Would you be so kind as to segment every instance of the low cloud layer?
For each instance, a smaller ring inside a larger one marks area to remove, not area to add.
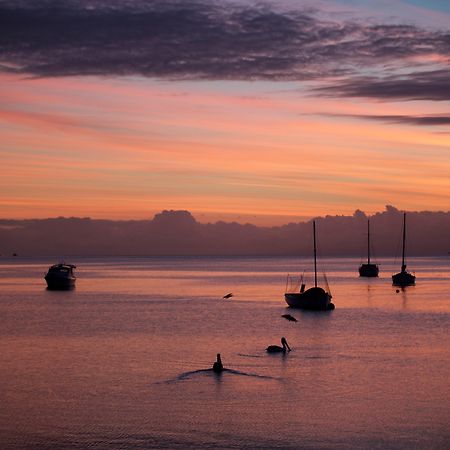
[[[59,256],[142,255],[282,255],[310,256],[312,251],[312,222],[293,223],[279,227],[261,227],[245,224],[219,222],[212,224],[200,224],[188,211],[164,211],[148,221],[118,221],[65,218],[34,220],[0,220],[0,252],[4,257],[16,253],[20,256]],[[320,237],[320,254],[325,255],[345,255],[360,256],[365,254],[367,217],[363,212],[357,210],[353,216],[328,216],[316,219]],[[446,255],[450,249],[450,212],[410,212],[408,216],[408,255]],[[375,256],[394,256],[400,247],[403,213],[391,206],[387,206],[385,211],[376,214],[371,217],[372,243]]]
[[[426,30],[407,25],[365,25],[355,22],[325,21],[309,10],[283,12],[267,4],[254,6],[198,0],[190,3],[183,0],[161,1],[130,0],[126,2],[81,0],[37,1],[0,1],[0,70],[41,77],[96,75],[120,76],[131,75],[171,79],[248,80],[321,80],[331,77],[345,77],[345,81],[329,86],[322,94],[385,98],[449,100],[449,73],[439,71],[407,75],[402,78],[361,78],[362,73],[372,66],[381,71],[384,64],[401,65],[412,59],[437,57],[444,60],[450,58],[450,33]]]

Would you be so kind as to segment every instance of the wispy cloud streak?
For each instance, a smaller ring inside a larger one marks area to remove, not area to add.
[[[315,89],[315,93],[327,96],[358,97],[374,98],[388,100],[419,100],[446,101],[450,100],[450,69],[442,69],[438,70],[423,71],[416,73],[410,73],[406,75],[395,75],[379,77],[355,77]]]
[[[423,126],[450,126],[450,115],[379,115],[349,114],[336,114],[326,113],[325,116],[338,117],[346,117],[358,119],[363,119],[383,122],[387,123],[416,125]]]

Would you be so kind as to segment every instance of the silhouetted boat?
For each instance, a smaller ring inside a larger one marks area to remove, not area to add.
[[[48,285],[48,289],[57,290],[62,290],[71,289],[75,287],[76,278],[72,270],[77,267],[71,264],[60,263],[54,265],[49,268],[47,273],[44,277]]]
[[[406,213],[404,213],[403,218],[403,228],[402,251],[402,263],[401,270],[399,273],[392,275],[393,285],[398,286],[406,286],[415,284],[415,275],[412,274],[406,271],[405,252],[406,230]]]
[[[379,271],[378,265],[370,262],[370,222],[368,219],[367,224],[367,253],[368,257],[367,264],[362,264],[359,268],[359,275],[362,277],[378,277]]]
[[[285,300],[290,307],[308,310],[327,310],[334,309],[333,303],[330,303],[332,296],[327,285],[327,290],[317,286],[317,270],[316,241],[315,220],[313,222],[314,259],[314,278],[315,280],[314,287],[305,290],[305,285],[302,280],[300,292],[285,292]]]

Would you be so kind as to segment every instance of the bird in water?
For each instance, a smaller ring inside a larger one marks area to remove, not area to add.
[[[266,348],[266,351],[269,353],[286,353],[286,351],[291,351],[291,350],[289,346],[285,337],[282,337],[281,340],[282,347],[281,347],[277,345],[272,345]]]
[[[225,295],[224,294],[223,299],[227,299],[232,297],[233,295],[233,293],[229,293]]]
[[[296,318],[289,314],[285,314],[280,317],[287,319],[289,321],[297,322],[297,319]]]
[[[220,353],[218,353],[216,362],[214,362],[212,369],[215,373],[220,373],[224,370],[223,365],[221,359]]]

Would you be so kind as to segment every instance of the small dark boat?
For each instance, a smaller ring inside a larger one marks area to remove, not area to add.
[[[393,285],[398,286],[404,286],[415,285],[416,276],[406,271],[405,251],[406,231],[406,213],[404,213],[403,218],[403,236],[402,243],[403,241],[402,250],[402,263],[401,270],[399,273],[392,275]]]
[[[379,269],[377,264],[375,264],[371,263],[370,258],[370,224],[369,226],[370,221],[368,219],[367,228],[367,251],[368,257],[367,264],[362,264],[359,268],[359,275],[362,277],[378,277],[379,273]]]
[[[332,296],[327,286],[327,290],[317,286],[317,271],[316,240],[315,221],[313,221],[314,256],[314,276],[315,282],[314,287],[305,290],[305,284],[301,282],[300,292],[285,292],[285,302],[291,307],[306,310],[319,310],[324,311],[334,309],[334,305],[330,303]]]
[[[50,267],[47,273],[44,277],[48,285],[48,289],[57,290],[65,290],[74,288],[76,279],[73,270],[77,266],[70,264],[60,263],[54,265]]]

